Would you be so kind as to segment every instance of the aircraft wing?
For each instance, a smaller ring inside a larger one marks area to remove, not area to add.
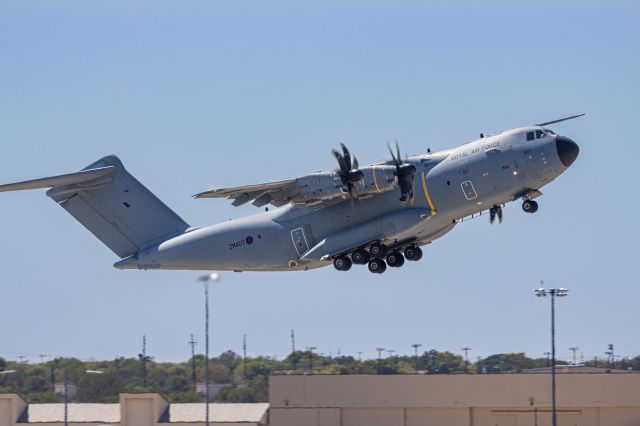
[[[276,206],[286,205],[294,191],[297,178],[286,179],[256,184],[247,185],[235,187],[214,189],[196,194],[192,197],[197,198],[225,198],[233,200],[232,206],[240,206],[254,199],[253,204],[259,207],[270,203]]]

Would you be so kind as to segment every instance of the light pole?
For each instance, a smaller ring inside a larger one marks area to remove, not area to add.
[[[67,367],[64,367],[63,371],[63,375],[64,405],[64,426],[68,426],[68,372]],[[90,374],[103,374],[103,371],[91,370],[85,370],[85,373]]]
[[[465,356],[464,359],[464,369],[465,373],[468,373],[468,367],[469,363],[468,358],[468,352],[473,348],[467,347],[465,347],[460,350],[464,351]]]
[[[557,426],[556,399],[556,374],[555,341],[555,297],[563,297],[568,295],[568,289],[564,288],[554,288],[546,290],[543,286],[545,282],[541,282],[542,287],[534,290],[537,297],[545,297],[550,294],[551,298],[551,362],[552,384],[552,426]]]
[[[386,348],[378,347],[376,349],[378,352],[378,374],[381,374],[382,368],[382,353],[385,349]]]
[[[315,346],[309,346],[311,347],[307,347],[306,349],[308,353],[308,362],[309,374],[313,373],[312,372],[313,366],[313,351],[318,348]]]
[[[218,273],[214,272],[210,274],[199,276],[197,280],[204,283],[205,305],[205,396],[206,400],[205,407],[205,425],[210,426],[210,409],[209,404],[210,400],[209,377],[209,283],[218,281],[220,277]]]
[[[570,347],[569,349],[572,353],[572,357],[573,365],[577,365],[576,351],[580,349],[581,348],[577,347],[573,346],[575,347]]]
[[[417,373],[418,369],[418,349],[423,345],[421,344],[415,343],[411,345],[414,349],[414,369]]]

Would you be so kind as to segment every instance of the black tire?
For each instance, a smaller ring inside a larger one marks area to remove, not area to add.
[[[386,256],[386,262],[389,267],[399,267],[403,265],[404,263],[404,258],[400,252],[395,251],[390,253]]]
[[[410,247],[406,247],[404,251],[404,256],[406,259],[412,261],[417,259],[415,259],[416,255],[416,250],[419,248],[415,246],[408,246]]]
[[[533,213],[537,212],[539,207],[537,202],[535,201],[531,201],[531,202],[533,206],[533,210],[530,212]]]
[[[369,261],[368,266],[369,271],[373,273],[381,273],[385,271],[386,269],[386,265],[383,260],[377,259],[373,259]]]
[[[372,243],[369,247],[369,252],[372,258],[381,258],[385,256],[387,252],[387,247],[382,244],[378,243]]]
[[[353,263],[363,265],[363,264],[367,264],[369,260],[369,255],[366,251],[362,250],[356,250],[351,254],[351,258],[353,262]]]
[[[524,202],[523,200],[522,207],[523,211],[527,213],[534,213],[535,211],[535,206],[538,204],[534,201],[530,200],[525,200]]]
[[[333,262],[335,268],[340,271],[347,271],[351,268],[352,264],[351,260],[348,257],[344,256],[340,256],[336,258],[335,258]]]
[[[423,252],[421,248],[419,247],[415,247],[414,252],[414,261],[419,261],[423,256]]]

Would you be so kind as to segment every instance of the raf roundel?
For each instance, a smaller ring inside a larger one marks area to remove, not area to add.
[[[254,239],[253,238],[252,236],[247,236],[245,240],[248,245],[252,244]]]

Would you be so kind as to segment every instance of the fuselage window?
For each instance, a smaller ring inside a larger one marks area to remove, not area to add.
[[[536,138],[539,139],[544,137],[547,135],[541,130],[537,130],[536,133]]]
[[[529,141],[534,140],[535,136],[534,138],[534,132],[528,132],[527,135],[527,141]]]

